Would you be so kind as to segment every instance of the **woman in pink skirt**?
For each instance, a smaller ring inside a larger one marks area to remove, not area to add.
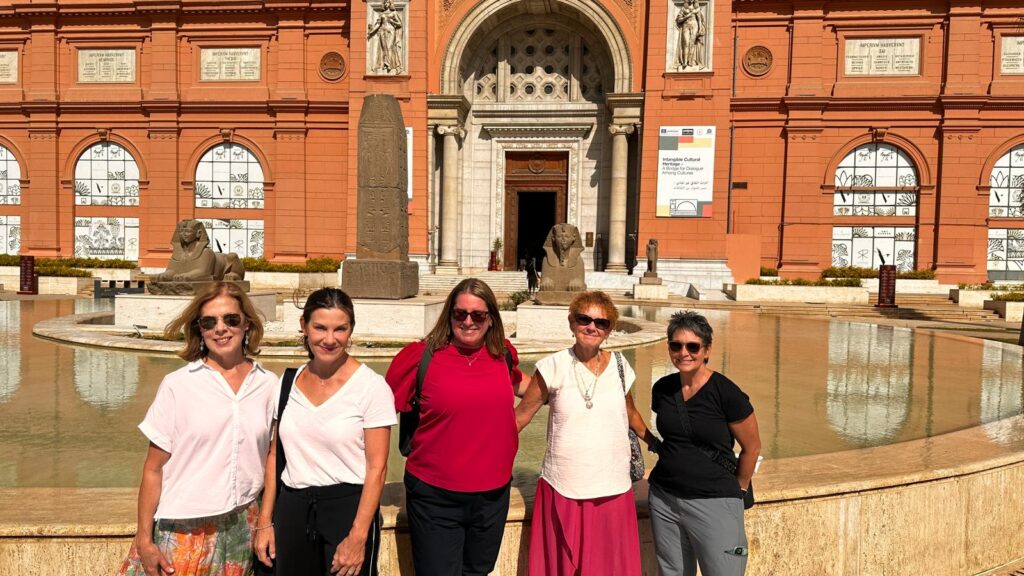
[[[569,306],[569,326],[576,340],[572,347],[539,360],[534,377],[516,411],[518,429],[523,430],[543,403],[550,406],[546,449],[534,505],[529,552],[529,573],[538,576],[640,576],[641,568],[636,510],[629,472],[630,450],[628,432],[630,428],[649,444],[656,441],[635,408],[630,391],[636,375],[621,354],[600,350],[619,317],[612,300],[601,291],[577,294]]]

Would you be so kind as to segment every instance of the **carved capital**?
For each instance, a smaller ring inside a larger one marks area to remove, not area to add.
[[[465,131],[462,125],[455,124],[457,125],[438,125],[436,128],[437,133],[443,136],[447,136],[451,135],[460,140],[465,137]]]
[[[608,127],[609,133],[613,136],[622,135],[627,136],[635,132],[635,126],[632,124],[610,124]]]

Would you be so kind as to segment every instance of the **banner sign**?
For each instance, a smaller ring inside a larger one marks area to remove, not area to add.
[[[715,135],[716,128],[712,126],[660,127],[658,152],[657,217],[711,217],[714,179]]]

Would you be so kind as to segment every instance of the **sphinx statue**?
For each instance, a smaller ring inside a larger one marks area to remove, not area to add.
[[[179,221],[171,240],[172,248],[172,256],[165,271],[156,275],[147,285],[151,294],[174,294],[178,295],[194,293],[196,285],[208,282],[224,280],[243,283],[245,273],[244,265],[236,253],[216,253],[210,247],[209,236],[203,223],[193,219]]]
[[[554,226],[549,232],[543,245],[545,256],[542,273],[538,288],[540,292],[578,292],[586,290],[585,277],[585,269],[582,257],[582,253],[584,249],[580,233],[576,227],[567,223],[562,223]]]

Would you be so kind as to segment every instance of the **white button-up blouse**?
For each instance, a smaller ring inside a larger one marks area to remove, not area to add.
[[[169,374],[163,379],[155,398],[139,428],[152,443],[171,454],[163,469],[161,493],[155,519],[185,519],[218,515],[248,504],[257,497],[264,484],[264,468],[269,445],[277,376],[265,370],[256,361],[236,395],[220,373],[198,360]]]

